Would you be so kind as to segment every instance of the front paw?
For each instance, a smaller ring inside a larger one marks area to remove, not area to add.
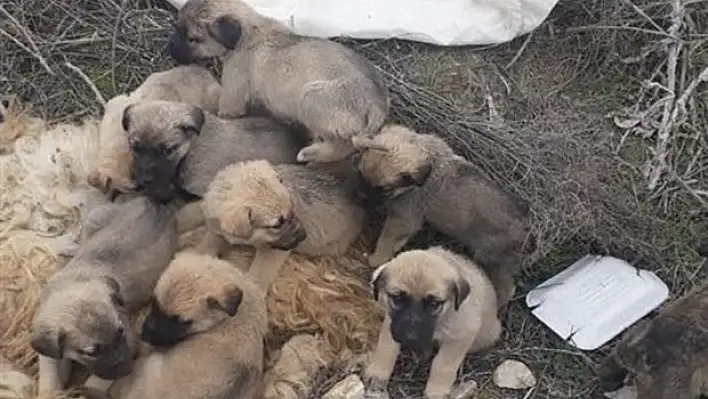
[[[297,162],[302,163],[316,163],[320,157],[320,151],[318,145],[311,145],[301,149],[298,153],[296,157]]]
[[[425,395],[426,399],[450,399],[450,390],[442,387],[427,387],[425,391]]]

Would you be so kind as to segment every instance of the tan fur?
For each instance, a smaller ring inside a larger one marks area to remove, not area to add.
[[[444,398],[451,391],[457,372],[467,353],[478,351],[495,343],[501,333],[501,326],[497,316],[497,307],[494,289],[481,269],[470,260],[439,247],[433,247],[426,250],[415,250],[402,252],[379,268],[374,275],[372,283],[381,306],[388,311],[380,330],[378,344],[364,373],[370,389],[384,387],[391,375],[397,357],[400,352],[400,344],[395,341],[392,334],[392,310],[393,296],[402,294],[417,300],[432,296],[444,301],[438,311],[433,338],[440,343],[440,349],[433,361],[425,392],[428,399]],[[464,294],[459,309],[455,310],[453,293],[456,289],[460,295]]]
[[[426,222],[466,246],[467,251],[473,252],[475,262],[481,265],[496,288],[500,307],[508,302],[514,291],[513,277],[521,266],[521,255],[528,228],[527,214],[528,206],[524,201],[503,190],[481,174],[471,163],[459,156],[439,137],[429,134],[419,134],[401,125],[386,125],[373,140],[359,139],[354,142],[361,150],[358,166],[365,186],[369,187],[369,195],[382,197],[386,208],[387,217],[373,253],[369,258],[371,266],[378,266],[391,259]]]
[[[168,198],[175,187],[168,189],[166,184],[175,185],[193,195],[202,196],[216,173],[231,163],[255,159],[265,159],[275,163],[293,163],[300,146],[297,137],[287,131],[285,127],[268,118],[258,117],[247,117],[236,119],[226,119],[218,118],[186,103],[169,101],[139,101],[125,110],[124,117],[128,126],[127,133],[133,152],[134,172],[137,183],[143,183],[149,196],[152,189],[166,191]],[[146,152],[146,149],[159,150],[162,146],[164,151]]]
[[[137,311],[148,302],[152,288],[176,250],[177,234],[173,210],[153,204],[142,196],[123,202],[101,205],[90,212],[82,225],[78,251],[73,259],[49,278],[44,289],[32,323],[32,346],[39,354],[39,392],[59,391],[66,382],[71,371],[70,360],[85,366],[94,374],[98,371],[92,364],[116,373],[119,365],[109,366],[111,361],[120,361],[121,372],[129,371],[136,344],[129,322],[129,315]],[[99,343],[104,349],[96,356],[87,356],[83,351]],[[125,344],[116,344],[116,335],[122,336]]]
[[[335,173],[329,173],[329,169],[308,167],[300,165],[273,165],[263,159],[231,165],[217,174],[203,200],[203,211],[210,230],[232,244],[256,246],[258,251],[249,271],[264,287],[268,288],[291,251],[310,255],[343,254],[360,233],[365,219],[365,212],[354,200],[354,188],[348,176]]]
[[[296,35],[287,26],[259,14],[242,0],[190,0],[180,9],[175,32],[170,40],[171,53],[178,62],[193,62],[199,59],[214,57],[224,57],[222,79],[224,88],[219,103],[219,116],[232,118],[245,115],[249,104],[254,103],[264,106],[277,118],[302,124],[314,135],[316,142],[302,149],[298,155],[298,161],[320,163],[341,160],[353,151],[350,139],[358,135],[371,136],[377,133],[386,119],[390,106],[388,90],[375,68],[362,56],[341,44],[328,40]]]
[[[637,397],[641,399],[663,399],[670,398],[693,399],[698,398],[701,393],[708,394],[708,349],[705,344],[708,339],[708,284],[703,284],[667,306],[653,319],[642,320],[623,335],[611,354],[602,365],[599,371],[602,388],[607,391],[619,389],[628,373],[633,373],[637,390]]]
[[[121,122],[124,109],[129,105],[142,100],[166,100],[181,101],[203,109],[209,112],[216,112],[218,108],[218,100],[221,90],[221,86],[214,76],[206,69],[195,65],[173,67],[165,71],[153,73],[137,88],[131,93],[118,95],[107,102],[104,111],[104,115],[100,125],[100,149],[99,156],[101,161],[97,168],[89,174],[88,179],[89,184],[105,193],[113,195],[122,192],[128,192],[135,190],[135,182],[131,179],[130,170],[132,159],[127,138],[123,130]]]
[[[263,366],[264,338],[267,331],[267,319],[264,292],[245,275],[225,261],[190,251],[179,252],[160,278],[154,291],[155,299],[166,313],[193,321],[191,336],[164,351],[155,351],[137,360],[134,373],[115,382],[107,389],[111,399],[137,398],[204,399],[224,399],[229,398],[250,399],[261,398],[263,389]],[[210,300],[226,303],[236,293],[241,296],[240,302],[234,315],[230,316],[222,310],[209,306]]]

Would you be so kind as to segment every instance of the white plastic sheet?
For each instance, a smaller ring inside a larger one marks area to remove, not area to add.
[[[258,12],[287,24],[296,32],[303,35],[321,37],[333,37],[340,36],[362,39],[374,39],[397,38],[446,46],[498,44],[509,41],[534,29],[542,23],[558,0],[327,0],[244,0]],[[187,0],[167,0],[176,8],[180,9]]]

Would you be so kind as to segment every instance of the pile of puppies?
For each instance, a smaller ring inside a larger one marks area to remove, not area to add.
[[[373,252],[368,256],[374,297],[386,312],[375,351],[363,374],[370,389],[379,390],[388,382],[401,346],[419,348],[439,341],[441,348],[433,363],[425,394],[432,399],[448,395],[465,355],[492,345],[502,332],[497,312],[514,294],[513,278],[521,264],[521,250],[527,234],[528,205],[481,175],[469,161],[455,154],[442,139],[387,122],[390,104],[387,86],[363,57],[335,42],[295,35],[286,26],[262,16],[239,0],[189,0],[181,9],[168,48],[180,66],[151,75],[136,91],[112,99],[106,106],[100,132],[102,164],[88,177],[89,184],[103,191],[112,201],[90,211],[82,225],[78,251],[69,264],[50,277],[34,317],[32,347],[40,354],[39,393],[63,389],[74,367],[80,366],[93,375],[86,383],[86,395],[97,397],[252,398],[263,397],[264,341],[268,331],[265,297],[292,252],[317,256],[343,254],[366,230],[374,210],[384,209],[386,217]],[[438,247],[399,252],[426,223],[465,247],[466,255]],[[180,250],[179,234],[203,223],[207,232],[194,247]],[[213,57],[223,57],[221,84],[196,62]],[[226,260],[230,251],[256,251],[250,264],[240,269]],[[128,318],[147,304],[150,308],[137,339]],[[256,109],[267,111],[265,116],[255,116]]]

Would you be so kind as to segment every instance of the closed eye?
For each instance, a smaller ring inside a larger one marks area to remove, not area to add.
[[[279,228],[283,226],[285,222],[285,218],[282,214],[277,220],[271,227],[274,228]]]

